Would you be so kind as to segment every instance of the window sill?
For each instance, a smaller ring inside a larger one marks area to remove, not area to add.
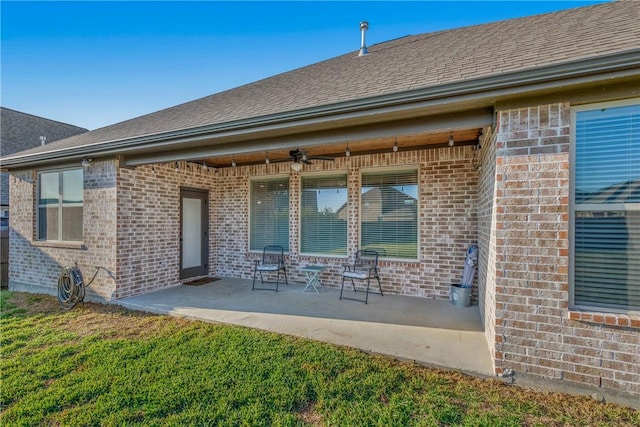
[[[609,313],[586,311],[580,311],[575,309],[573,310],[569,310],[567,319],[576,321],[589,323],[607,326],[628,327],[640,329],[640,315],[615,313]]]
[[[300,253],[298,257],[306,260],[317,259],[331,259],[344,260],[348,258],[346,254],[328,254],[308,253]]]
[[[63,249],[88,250],[87,246],[81,242],[75,242],[53,241],[34,241],[32,246],[39,247],[43,247]]]

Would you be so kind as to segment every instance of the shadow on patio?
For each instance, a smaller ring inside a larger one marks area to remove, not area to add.
[[[353,301],[339,299],[339,290],[325,287],[320,294],[311,291],[303,292],[303,285],[294,284],[280,286],[279,292],[267,291],[251,291],[251,280],[225,278],[218,281],[200,286],[185,285],[120,300],[119,304],[127,308],[245,326],[358,348],[363,350],[432,365],[492,376],[493,369],[478,307],[455,307],[446,301],[391,295],[370,295],[368,305]]]

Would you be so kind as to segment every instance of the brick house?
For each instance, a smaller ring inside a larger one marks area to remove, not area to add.
[[[374,246],[386,249],[382,264],[386,293],[447,300],[450,284],[459,281],[466,247],[479,244],[479,274],[473,297],[482,314],[496,374],[507,368],[533,375],[597,386],[640,396],[640,200],[638,182],[640,175],[640,3],[621,1],[529,17],[402,38],[369,47],[362,57],[357,51],[247,85],[70,138],[5,159],[2,166],[11,172],[11,289],[54,293],[59,267],[77,261],[82,266],[101,265],[116,273],[116,280],[99,276],[91,297],[109,301],[177,285],[181,280],[207,275],[251,278],[252,261],[266,242],[284,245],[293,280],[300,265],[323,262],[338,282],[342,264],[361,247]],[[304,164],[302,151],[312,163]]]
[[[25,150],[88,131],[87,129],[45,118],[3,107],[0,107],[0,158]],[[0,176],[0,283],[3,287],[7,286],[8,280],[8,227],[9,205],[9,175],[3,171]]]

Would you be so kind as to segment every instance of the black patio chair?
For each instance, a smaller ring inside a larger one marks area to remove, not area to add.
[[[288,280],[286,272],[286,268],[284,262],[284,250],[282,246],[274,245],[264,246],[262,258],[261,260],[255,260],[254,274],[253,279],[252,291],[257,290],[273,290],[278,291],[280,276],[280,271],[283,271],[285,282],[288,286]],[[275,283],[275,288],[269,287],[255,287],[257,275],[260,274],[261,283],[263,284]],[[264,281],[263,273],[276,273],[276,282]]]
[[[383,296],[378,269],[378,251],[370,249],[357,250],[356,256],[352,265],[346,265],[342,275],[342,282],[340,294],[340,300],[345,299],[353,300],[368,303],[368,297],[369,293],[374,293]],[[365,295],[364,299],[343,296],[344,285],[346,279],[350,280],[354,291],[357,292],[354,280],[366,282]],[[376,279],[378,283],[379,292],[370,291],[370,283],[372,279]]]

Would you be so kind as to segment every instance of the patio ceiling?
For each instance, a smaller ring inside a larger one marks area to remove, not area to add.
[[[265,163],[267,155],[271,163],[290,161],[289,151],[299,149],[311,156],[344,157],[347,145],[352,156],[376,153],[391,152],[396,141],[399,152],[420,149],[447,147],[450,136],[452,136],[457,146],[477,144],[481,132],[480,128],[453,131],[414,135],[403,135],[395,137],[386,137],[363,140],[355,140],[344,143],[339,143],[323,145],[316,145],[301,147],[294,145],[289,147],[270,150],[262,150],[252,152],[188,159],[197,162],[204,162],[209,166],[221,168],[231,166],[234,161],[237,166]]]
[[[442,111],[429,115],[419,115],[416,111],[408,117],[393,117],[389,120],[372,112],[350,119],[332,117],[317,121],[291,123],[252,127],[244,129],[209,133],[164,141],[158,141],[154,144],[130,148],[128,153],[122,153],[126,166],[133,166],[181,161],[206,162],[208,166],[222,168],[231,166],[234,161],[236,165],[247,165],[264,163],[268,153],[270,161],[288,161],[289,151],[297,149],[307,152],[309,156],[322,156],[343,157],[348,144],[352,155],[386,152],[390,152],[397,139],[398,151],[446,147],[452,134],[457,145],[471,145],[476,144],[482,128],[492,125],[494,117],[492,108],[478,108],[473,110],[455,111]]]

